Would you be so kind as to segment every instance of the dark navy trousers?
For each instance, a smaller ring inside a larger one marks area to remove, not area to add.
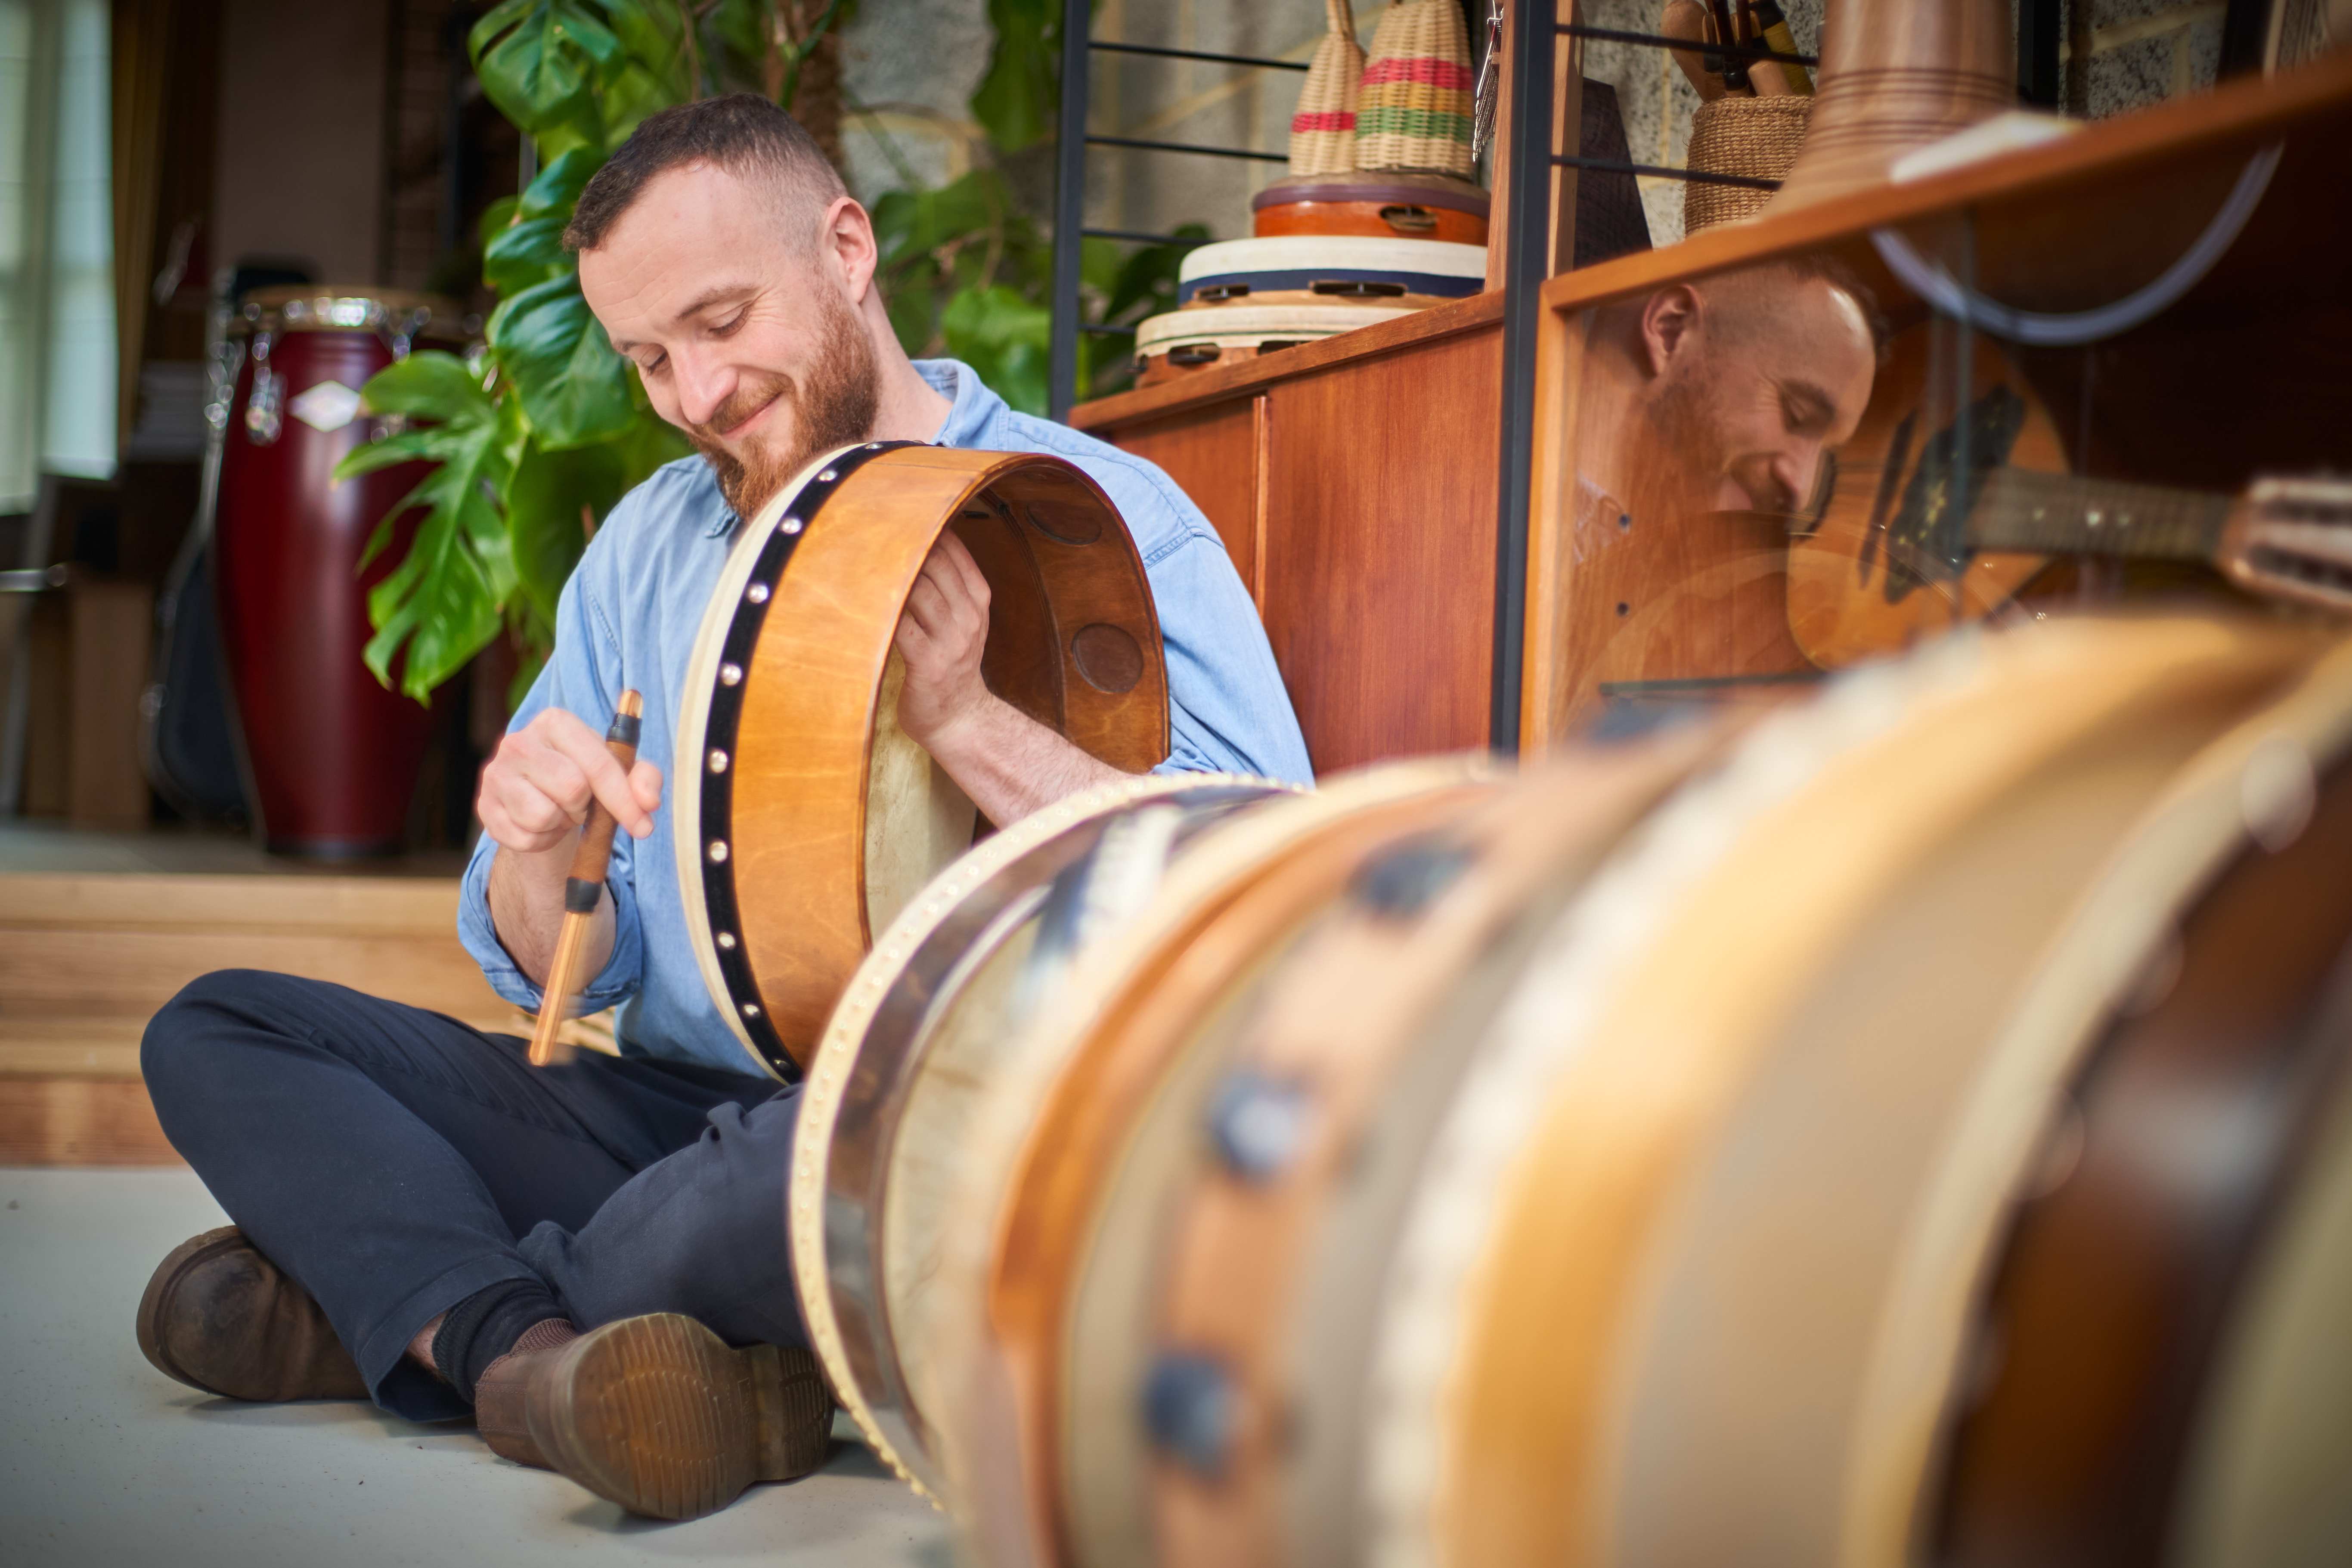
[[[747,1074],[586,1052],[564,1067],[530,1068],[523,1041],[330,984],[254,971],[221,971],[189,984],[152,1019],[143,1038],[142,1070],[164,1132],[251,1242],[317,1299],[384,1409],[418,1420],[467,1415],[457,1394],[402,1353],[425,1323],[478,1291],[507,1279],[540,1279],[581,1327],[656,1310],[689,1313],[734,1343],[804,1344],[784,1236],[784,1190],[799,1092]]]

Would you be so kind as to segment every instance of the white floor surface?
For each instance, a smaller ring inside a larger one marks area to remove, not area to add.
[[[635,1520],[559,1477],[495,1458],[468,1426],[413,1426],[360,1404],[245,1405],[205,1397],[154,1373],[136,1349],[132,1316],[154,1263],[185,1237],[225,1222],[192,1173],[0,1170],[0,1563],[8,1568],[159,1563],[184,1568],[276,1568],[279,1565],[636,1563],[885,1564],[940,1568],[952,1561],[945,1522],[853,1442],[843,1442],[825,1469],[793,1485],[759,1487],[715,1517],[677,1525]]]

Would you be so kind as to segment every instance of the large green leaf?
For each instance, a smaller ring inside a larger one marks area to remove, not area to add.
[[[581,294],[576,274],[566,273],[505,300],[493,313],[486,330],[493,352],[510,377],[542,444],[551,450],[574,447],[616,436],[626,428],[635,415],[627,363],[614,353]]]
[[[528,132],[572,118],[590,108],[590,87],[598,64],[621,58],[620,41],[583,0],[506,0],[475,26],[468,38],[478,77],[488,96],[505,115]]]
[[[604,161],[602,151],[582,145],[562,153],[543,168],[513,205],[511,220],[496,233],[487,234],[482,263],[484,278],[500,295],[510,298],[539,284],[572,272],[576,260],[562,246],[562,236],[585,184]]]
[[[490,418],[493,405],[477,374],[459,357],[441,351],[419,351],[377,373],[362,388],[362,404],[369,413],[428,418],[450,424]],[[363,446],[346,459],[347,464],[369,450]]]
[[[552,159],[539,172],[520,196],[516,211],[519,217],[525,219],[551,216],[568,217],[588,182],[605,161],[602,154],[584,148],[571,150]]]
[[[941,325],[949,353],[971,365],[985,383],[1016,408],[1040,416],[1047,410],[1051,316],[1046,308],[1002,285],[961,291],[942,312]]]
[[[1121,321],[1177,308],[1178,279],[1181,264],[1192,247],[1178,244],[1137,247],[1118,264],[1108,289],[1103,319],[1107,321]],[[1189,222],[1173,230],[1176,237],[1206,241],[1210,235],[1203,225]]]
[[[1001,153],[1022,151],[1053,133],[1059,97],[1060,0],[989,0],[988,14],[996,37],[988,71],[970,100],[970,110]]]
[[[505,495],[507,518],[518,582],[539,613],[551,622],[559,595],[592,531],[624,492],[624,455],[617,441],[553,452],[530,446],[517,466]]]

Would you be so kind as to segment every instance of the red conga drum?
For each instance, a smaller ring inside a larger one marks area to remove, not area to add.
[[[457,347],[458,306],[420,294],[306,285],[259,289],[247,297],[236,329],[245,341],[223,457],[216,528],[218,612],[256,805],[270,851],[333,859],[397,852],[432,721],[429,709],[379,684],[362,658],[370,635],[367,591],[403,558],[404,534],[361,574],[358,561],[373,529],[430,471],[422,464],[403,465],[338,484],[335,464],[373,436],[374,421],[361,411],[360,388],[422,338]]]

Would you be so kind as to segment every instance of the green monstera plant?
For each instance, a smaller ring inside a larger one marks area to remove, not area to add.
[[[421,459],[436,466],[371,539],[369,560],[406,541],[405,552],[371,591],[367,665],[380,679],[423,701],[501,634],[513,639],[520,666],[509,701],[518,700],[552,646],[556,599],[593,529],[626,491],[689,447],[653,413],[631,366],[614,353],[587,307],[561,235],[588,179],[648,113],[724,91],[757,90],[792,108],[848,6],[836,0],[503,0],[471,29],[468,48],[486,93],[535,145],[541,167],[520,195],[493,205],[481,223],[483,279],[499,298],[474,355],[420,351],[373,378],[363,395],[389,433],[344,459],[339,478]],[[940,189],[891,191],[874,205],[883,289],[895,331],[909,353],[961,357],[1019,408],[1045,411],[1051,245],[995,167],[982,165]],[[1056,96],[1059,5],[1054,0],[990,0],[997,48],[971,109],[998,154],[1019,153],[1050,132]],[[1180,245],[1129,251],[1090,239],[1083,249],[1085,313],[1095,322],[1122,327],[1173,304]],[[1081,341],[1081,386],[1095,394],[1114,390],[1126,372],[1126,339],[1090,333]]]

